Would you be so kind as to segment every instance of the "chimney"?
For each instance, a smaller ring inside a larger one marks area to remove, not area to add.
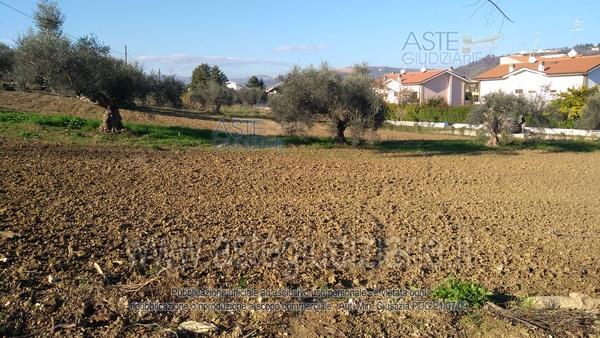
[[[512,73],[515,69],[515,65],[514,63],[510,63],[509,66],[509,73]]]
[[[538,65],[538,71],[543,72],[545,72],[545,61],[541,61]]]

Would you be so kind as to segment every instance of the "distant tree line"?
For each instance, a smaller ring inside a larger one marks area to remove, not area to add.
[[[183,102],[187,105],[197,108],[204,108],[209,109],[214,113],[219,113],[222,106],[226,105],[241,104],[250,106],[254,106],[258,104],[264,104],[268,101],[265,89],[264,81],[255,76],[250,77],[244,87],[237,91],[227,87],[228,79],[221,69],[216,65],[211,66],[204,63],[195,68],[192,74],[191,82],[186,92],[183,96]]]

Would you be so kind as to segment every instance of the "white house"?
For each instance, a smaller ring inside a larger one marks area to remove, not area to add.
[[[600,55],[594,56],[579,56],[573,51],[568,55],[560,54],[556,55],[534,56],[515,55],[501,58],[500,65],[493,68],[479,75],[475,79],[479,81],[479,89],[481,97],[494,92],[501,91],[507,93],[522,94],[531,96],[536,95],[545,95],[547,99],[552,99],[558,93],[563,92],[573,87],[578,88],[583,86],[590,87],[600,84]]]
[[[436,69],[428,70],[424,68],[420,71],[412,72],[407,72],[403,71],[399,74],[392,73],[384,75],[383,88],[378,90],[383,96],[387,103],[399,103],[398,93],[403,89],[409,89],[415,91],[421,104],[425,103],[432,98],[443,98],[451,106],[463,105],[465,97],[465,84],[469,83],[470,81],[456,74],[450,69]]]
[[[268,95],[273,95],[277,94],[277,93],[279,89],[283,84],[283,82],[278,82],[266,88],[265,91]]]
[[[242,89],[246,87],[235,82],[229,81],[226,84],[227,88],[233,89],[233,90],[237,91]]]

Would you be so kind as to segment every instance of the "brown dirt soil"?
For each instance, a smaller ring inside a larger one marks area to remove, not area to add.
[[[17,334],[80,336],[173,336],[169,331],[186,319],[210,321],[220,328],[216,335],[236,337],[249,336],[498,336],[541,336],[541,332],[494,318],[483,318],[483,324],[446,312],[390,312],[360,313],[337,311],[314,313],[253,312],[234,313],[178,311],[173,313],[129,312],[128,301],[171,301],[170,288],[183,286],[205,288],[239,288],[243,280],[247,288],[432,288],[449,275],[476,280],[489,289],[521,296],[580,292],[600,296],[600,154],[590,153],[548,153],[531,151],[511,154],[424,156],[380,153],[364,150],[340,149],[323,150],[302,148],[273,150],[205,149],[176,152],[94,146],[66,146],[34,141],[0,139],[0,231],[12,231],[0,237],[0,269],[0,326],[6,335]],[[577,336],[592,332],[593,325],[574,329]],[[97,262],[104,276],[93,265]]]

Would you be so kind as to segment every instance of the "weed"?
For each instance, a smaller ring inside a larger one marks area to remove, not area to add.
[[[36,133],[28,131],[24,131],[20,133],[20,135],[21,137],[29,139],[34,138],[39,138],[39,135]]]
[[[247,288],[249,282],[247,277],[245,276],[241,276],[238,281],[238,285],[240,289],[244,289]]]
[[[461,281],[460,279],[452,278],[448,278],[440,284],[437,288],[433,290],[432,295],[435,298],[441,299],[453,302],[465,301],[470,307],[480,307],[490,300],[492,293],[476,282],[468,281]]]
[[[522,297],[524,298],[520,298],[517,303],[517,306],[522,308],[527,309],[533,308],[534,303],[532,299],[533,298],[527,297]]]
[[[79,117],[73,116],[49,116],[41,115],[34,118],[34,120],[37,124],[45,126],[58,127],[64,127],[70,129],[80,129],[86,124],[86,120]]]
[[[83,276],[76,276],[74,280],[77,284],[77,285],[81,287],[81,286],[85,286],[89,284],[89,279]]]

